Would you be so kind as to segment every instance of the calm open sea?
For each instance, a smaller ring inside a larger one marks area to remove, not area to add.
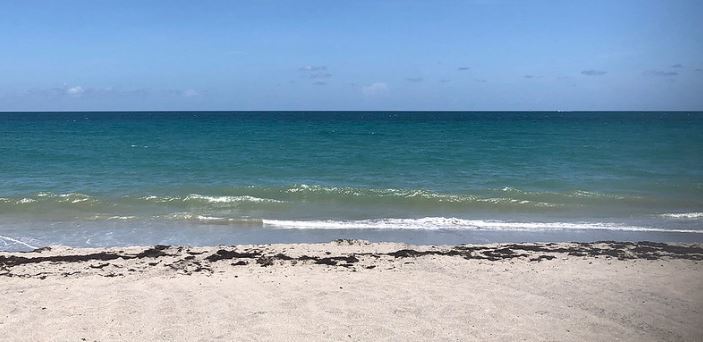
[[[94,246],[174,243],[191,245],[275,242],[328,241],[335,238],[358,238],[426,243],[592,240],[597,239],[679,241],[703,241],[703,112],[625,112],[571,113],[545,112],[419,112],[141,112],[107,113],[0,113],[0,250],[24,249],[51,244]]]

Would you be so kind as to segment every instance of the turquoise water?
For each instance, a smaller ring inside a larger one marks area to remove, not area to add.
[[[441,113],[360,112],[230,113],[80,113],[0,113],[0,249],[26,248],[49,244],[86,245],[123,245],[153,243],[213,244],[218,243],[308,241],[347,237],[437,243],[525,240],[576,240],[596,238],[703,241],[703,113],[624,112],[574,113],[541,112]]]

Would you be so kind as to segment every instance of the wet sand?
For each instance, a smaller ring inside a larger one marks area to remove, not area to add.
[[[43,340],[107,341],[128,340],[350,340],[448,340],[560,340],[694,341],[703,339],[703,248],[699,245],[612,242],[584,243],[428,246],[341,240],[326,244],[290,244],[255,246],[186,247],[166,246],[95,249],[46,248],[27,253],[0,253],[0,340],[16,341]]]

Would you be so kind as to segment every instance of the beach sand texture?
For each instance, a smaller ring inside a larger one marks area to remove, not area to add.
[[[469,340],[532,341],[701,341],[703,337],[703,250],[700,245],[669,245],[650,243],[536,244],[453,246],[414,246],[404,244],[341,240],[327,244],[303,244],[188,248],[168,246],[97,249],[72,249],[60,246],[30,253],[0,253],[0,341],[138,341],[282,340],[300,341],[465,341]]]

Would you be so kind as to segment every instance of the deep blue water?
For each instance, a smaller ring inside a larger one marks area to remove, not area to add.
[[[80,246],[170,243],[202,244],[252,242],[321,241],[339,236],[435,243],[613,238],[676,241],[703,241],[703,112],[614,112],[580,113],[534,112],[447,113],[355,112],[174,112],[82,113],[0,113],[0,250],[57,243]]]

